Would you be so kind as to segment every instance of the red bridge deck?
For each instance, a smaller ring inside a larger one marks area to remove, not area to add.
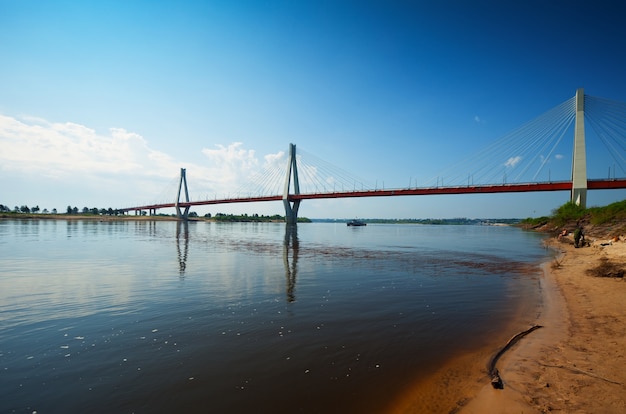
[[[460,194],[478,194],[524,192],[557,191],[570,191],[572,186],[571,181],[559,181],[557,182],[488,185],[478,185],[442,187],[369,190],[325,193],[289,194],[289,201],[313,199],[398,196]],[[275,201],[282,201],[282,195],[273,195],[271,196],[247,197],[184,202],[179,202],[178,207],[239,203]],[[588,180],[588,189],[593,190],[626,188],[626,179],[609,179],[605,180]],[[123,212],[145,210],[153,210],[163,208],[174,208],[177,203],[167,203],[139,206],[119,209]]]

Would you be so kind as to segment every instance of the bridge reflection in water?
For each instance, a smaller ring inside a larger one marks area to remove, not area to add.
[[[295,301],[295,290],[297,275],[297,268],[299,252],[299,240],[298,238],[297,225],[286,225],[285,226],[285,234],[283,242],[282,254],[285,271],[286,283],[286,300],[291,303]],[[187,267],[187,263],[189,251],[190,236],[189,231],[189,221],[177,221],[176,226],[176,233],[175,237],[179,270],[179,278],[184,280]]]
[[[295,288],[297,276],[297,266],[299,251],[299,241],[297,231],[297,225],[293,225],[287,224],[285,228],[285,235],[283,245],[283,260],[285,269],[286,283],[286,297],[288,302],[295,302]],[[291,254],[291,262],[290,259],[290,252]]]
[[[176,224],[176,244],[178,257],[179,269],[179,277],[184,280],[187,261],[189,244],[189,230],[187,221],[178,221]],[[182,236],[183,242],[183,247],[181,251],[180,240]]]

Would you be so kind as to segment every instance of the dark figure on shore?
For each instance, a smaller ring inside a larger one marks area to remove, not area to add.
[[[574,232],[574,242],[575,248],[582,247],[584,244],[584,235],[582,226],[578,226]]]

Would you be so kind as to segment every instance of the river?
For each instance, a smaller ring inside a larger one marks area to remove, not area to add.
[[[539,235],[504,226],[445,226],[386,224],[349,227],[342,223],[300,223],[295,230],[278,223],[225,223],[157,221],[0,220],[0,412],[34,413],[271,412],[278,413],[379,412],[401,391],[451,358],[484,345],[495,332],[517,314],[520,303],[538,296],[539,265],[546,257]]]

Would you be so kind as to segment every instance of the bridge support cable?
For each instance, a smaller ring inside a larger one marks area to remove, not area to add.
[[[584,90],[581,88],[576,91],[576,114],[574,136],[574,144],[572,166],[572,180],[571,201],[582,208],[586,208],[587,184],[586,150],[585,145],[584,112]]]
[[[170,203],[174,202],[174,197],[177,192],[178,187],[180,179],[180,173],[172,176],[168,183],[162,188],[161,192],[147,204],[151,204],[155,205],[160,204]]]
[[[520,165],[512,179],[512,182],[530,181],[535,181],[545,166],[551,159],[552,155],[559,145],[571,125],[574,118],[573,101],[569,100],[557,107],[555,111],[551,111],[538,118],[534,126],[533,130],[527,132],[525,129],[520,129],[515,139],[519,144],[511,150],[517,151],[519,155],[509,158],[503,167],[513,170],[515,166],[508,162],[508,160],[512,160]],[[532,167],[537,167],[531,179],[527,179]],[[551,177],[547,177],[549,182]],[[524,139],[528,137],[532,139]]]
[[[555,140],[553,140],[553,144],[547,153],[547,155],[543,155],[543,153],[538,153],[540,160],[540,166],[532,177],[531,181],[536,181],[539,174],[543,171],[545,166],[552,160],[554,160],[554,152],[562,141],[565,136],[568,129],[571,125],[571,118],[568,123],[561,129],[559,135],[555,134]],[[526,173],[531,165],[531,163],[527,163],[527,167],[522,170],[518,176],[516,180],[520,180],[524,173]],[[549,181],[551,180],[550,173],[547,180]]]
[[[300,191],[296,158],[296,147],[294,144],[290,144],[287,165],[283,195],[282,197],[285,210],[285,220],[288,225],[295,225],[297,222],[297,215],[301,200],[294,200],[293,203],[290,199],[290,183],[293,176],[294,194],[299,195]]]
[[[440,182],[444,182],[446,186],[478,184],[485,185],[503,182],[533,182],[549,162],[554,153],[561,143],[566,131],[570,128],[575,116],[574,105],[574,98],[571,98],[518,128],[506,134],[495,142],[476,154],[470,156],[450,166],[426,182],[426,186],[438,187]],[[563,175],[562,179],[570,178]]]
[[[374,189],[373,185],[362,178],[354,175],[300,148],[299,153],[299,169],[301,176],[300,185],[305,193],[333,192],[342,191],[360,191],[366,189]]]
[[[178,187],[177,198],[175,203],[176,213],[179,219],[187,220],[190,207],[190,205],[186,205],[181,213],[180,202],[181,191],[184,186],[185,200],[188,204],[190,200],[189,196],[186,177],[186,169],[181,168],[180,173],[180,178]]]
[[[553,142],[552,146],[559,143],[554,141],[554,137],[560,135],[558,129],[567,128],[568,120],[573,117],[572,111],[567,108],[571,105],[567,102],[517,129],[507,134],[502,138],[475,156],[465,161],[466,167],[460,170],[464,179],[466,171],[470,171],[474,179],[474,183],[488,184],[499,182],[506,175],[508,179],[521,180],[524,174],[540,156],[541,152]],[[447,183],[456,183],[451,178],[447,178]]]
[[[615,164],[613,167],[613,177],[615,180],[615,168],[618,166],[624,177],[626,174],[626,103],[623,103],[602,98],[586,96],[585,101],[585,116],[595,134],[604,145]],[[609,170],[609,178],[611,178]]]
[[[271,195],[278,195],[282,194],[282,189],[285,170],[285,156],[283,151],[276,155],[269,158],[266,157],[266,161],[264,165],[259,171],[247,178],[246,183],[239,187],[236,191],[239,197],[261,197]]]

